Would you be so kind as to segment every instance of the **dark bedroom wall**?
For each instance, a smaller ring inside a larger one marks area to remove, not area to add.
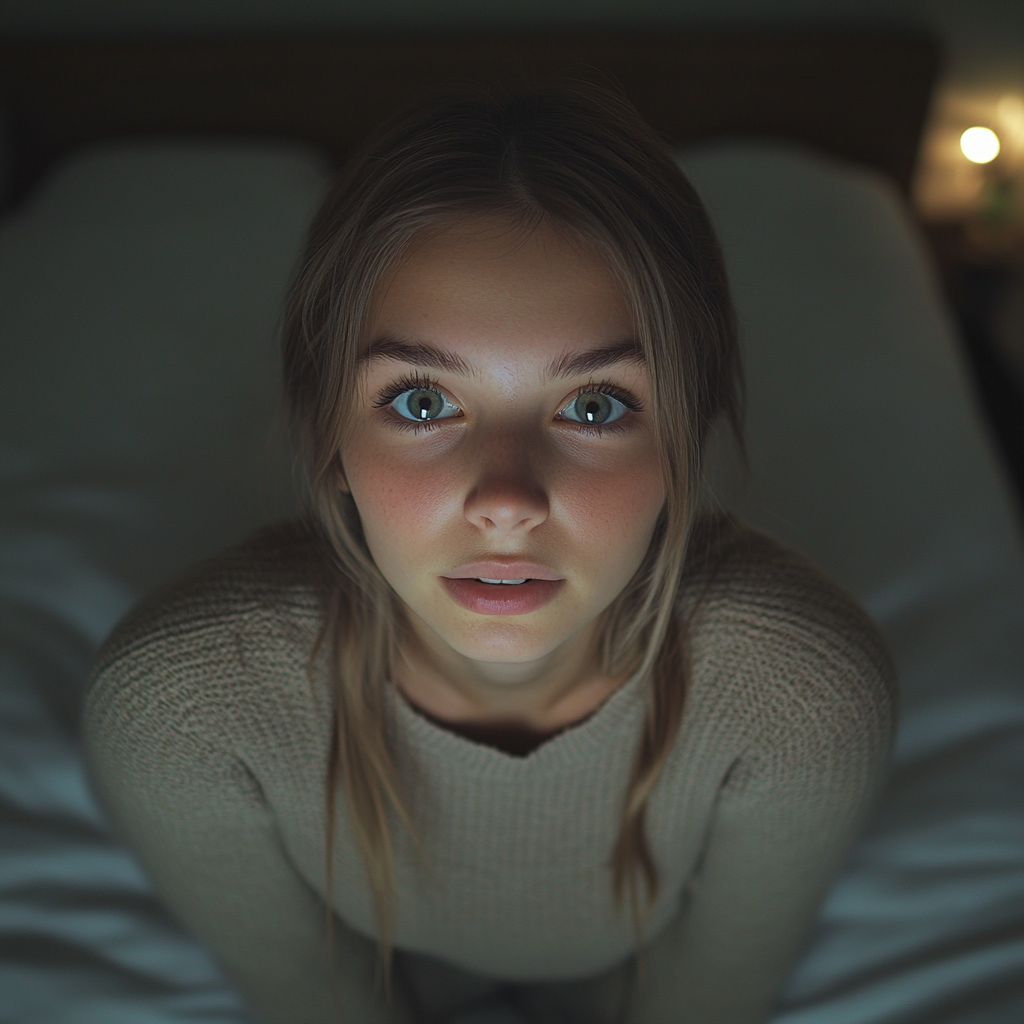
[[[711,23],[735,25],[796,24],[870,25],[907,23],[928,26],[943,40],[948,54],[947,78],[960,86],[1024,87],[1024,2],[1020,0],[1,0],[0,5],[0,34],[58,32],[112,34],[340,29],[346,27],[393,29],[517,26],[521,27],[626,25],[641,26]]]

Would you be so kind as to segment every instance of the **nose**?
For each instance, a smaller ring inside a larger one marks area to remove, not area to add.
[[[528,533],[545,521],[549,513],[549,501],[546,493],[530,470],[525,452],[514,452],[502,445],[503,450],[493,452],[482,467],[476,482],[467,495],[464,511],[467,520],[490,536],[517,535]]]

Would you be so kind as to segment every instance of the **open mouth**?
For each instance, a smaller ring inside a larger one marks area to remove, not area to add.
[[[499,585],[521,585],[530,581],[527,579],[498,579],[476,578],[480,583]]]

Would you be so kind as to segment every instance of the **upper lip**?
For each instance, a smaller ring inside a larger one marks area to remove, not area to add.
[[[447,578],[521,579],[559,580],[564,578],[539,564],[520,561],[506,561],[489,560],[468,563],[459,566],[444,574]]]

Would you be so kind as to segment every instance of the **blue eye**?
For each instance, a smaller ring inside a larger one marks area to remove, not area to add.
[[[417,422],[428,422],[445,418],[450,418],[461,411],[440,392],[431,388],[421,388],[404,389],[389,405],[404,419]]]
[[[628,410],[623,402],[609,394],[597,391],[581,393],[561,411],[561,415],[572,422],[597,426],[611,423],[619,419]]]

